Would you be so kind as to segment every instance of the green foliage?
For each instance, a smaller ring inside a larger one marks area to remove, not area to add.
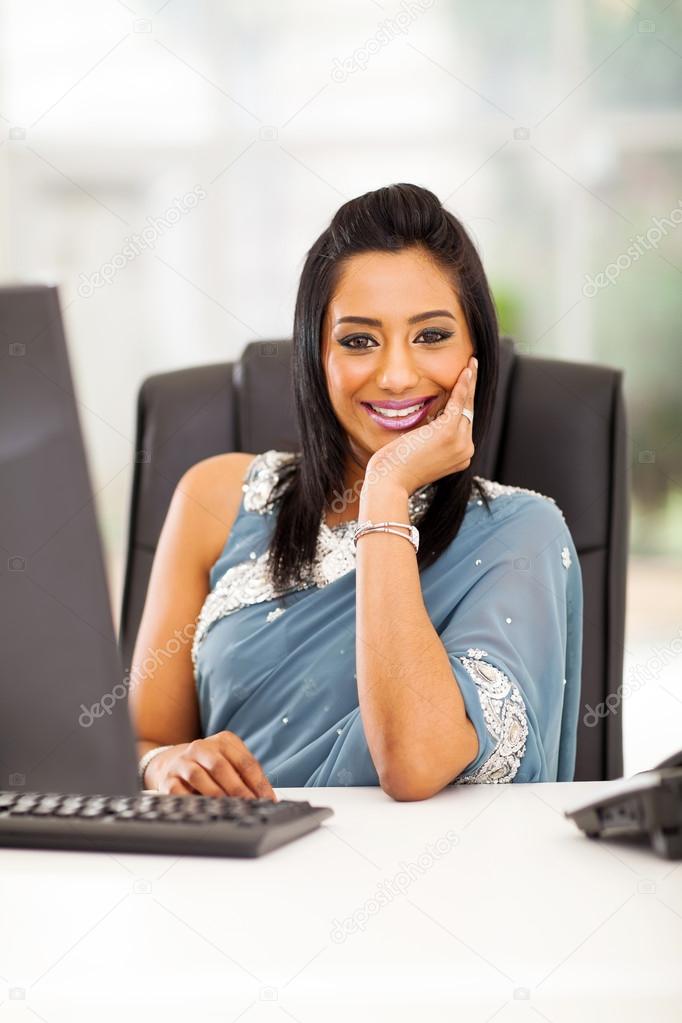
[[[510,335],[517,340],[521,338],[523,317],[523,303],[520,294],[509,286],[502,284],[495,285],[491,283],[491,287],[498,317],[500,333]]]

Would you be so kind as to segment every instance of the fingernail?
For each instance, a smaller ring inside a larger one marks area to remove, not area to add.
[[[475,357],[473,357],[473,362],[475,370],[476,369],[478,369],[478,359]]]

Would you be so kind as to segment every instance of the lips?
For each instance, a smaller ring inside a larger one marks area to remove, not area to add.
[[[422,421],[426,416],[431,405],[436,400],[433,396],[432,398],[427,399],[423,407],[410,415],[401,417],[386,417],[374,411],[368,403],[362,402],[368,414],[377,424],[385,429],[392,430],[403,430],[411,427]],[[383,403],[382,407],[389,405],[396,405],[406,407],[418,403],[413,400],[399,403]]]
[[[435,396],[418,396],[410,399],[394,400],[379,400],[371,402],[362,402],[362,404],[368,405],[370,404],[379,408],[385,408],[393,410],[398,410],[433,400]]]

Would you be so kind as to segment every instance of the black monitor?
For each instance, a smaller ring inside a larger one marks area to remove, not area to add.
[[[135,744],[128,708],[129,680],[124,676],[115,632],[94,501],[56,287],[41,285],[0,288],[0,790],[133,794],[138,791]]]

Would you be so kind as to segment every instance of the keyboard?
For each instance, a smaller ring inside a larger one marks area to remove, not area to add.
[[[315,829],[334,812],[331,808],[312,806],[307,801],[258,799],[196,795],[180,796],[149,792],[126,796],[0,791],[0,847],[16,847],[203,856],[256,857],[294,840]]]

